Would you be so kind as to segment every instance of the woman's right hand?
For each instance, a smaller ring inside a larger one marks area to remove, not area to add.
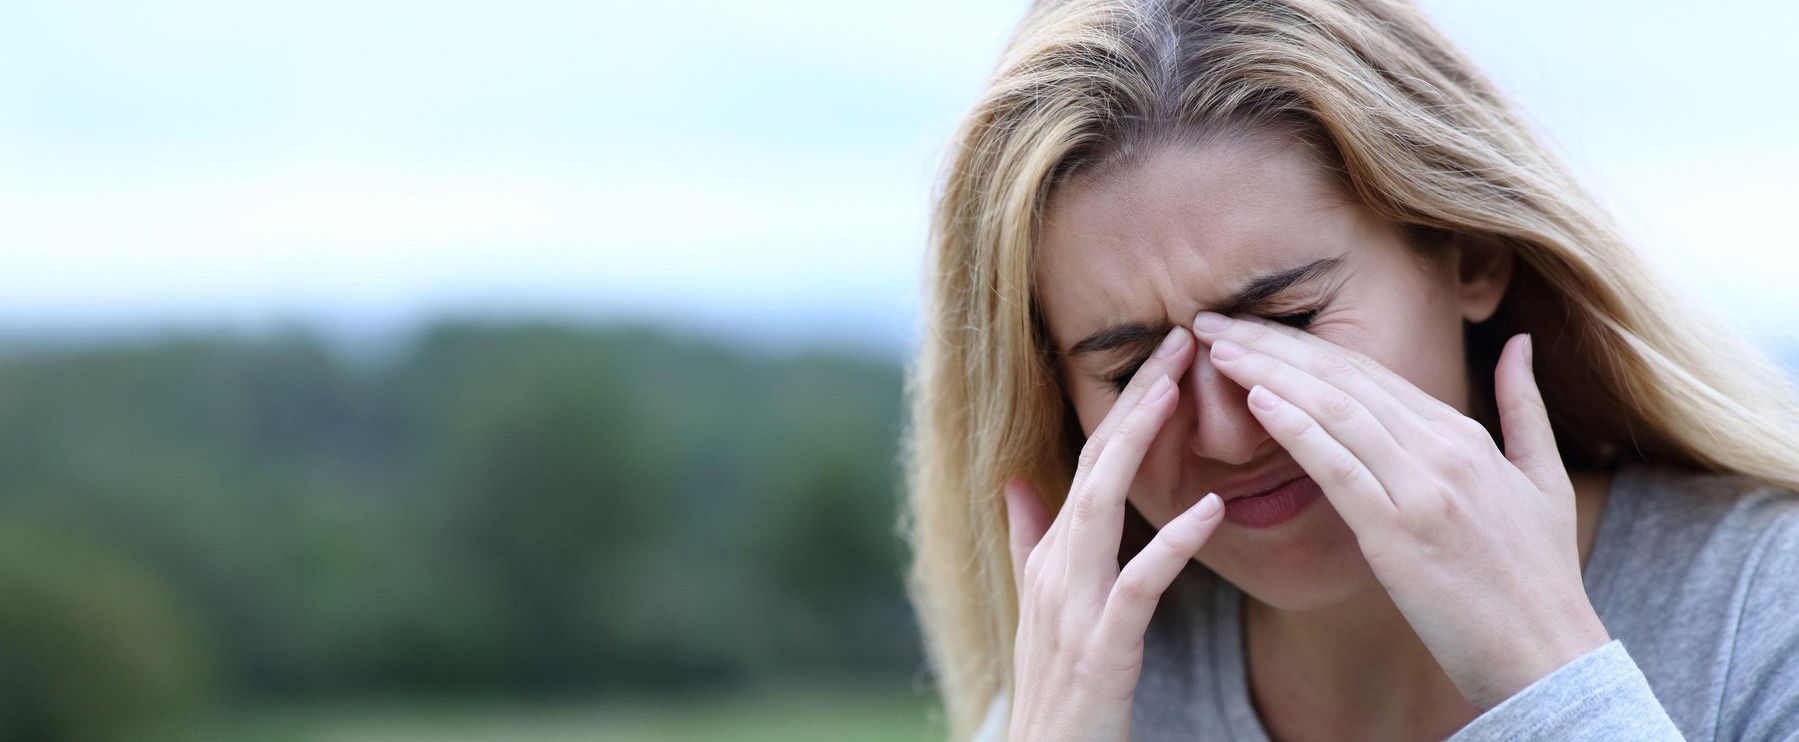
[[[1126,496],[1150,444],[1176,408],[1180,393],[1174,380],[1182,377],[1197,344],[1187,329],[1177,326],[1140,369],[1083,446],[1067,499],[1052,522],[1040,497],[1020,478],[1007,483],[1005,492],[1014,576],[1019,595],[1019,619],[1015,645],[1009,740],[1013,742],[1126,742],[1130,736],[1131,702],[1141,670],[1145,632],[1159,598],[1215,529],[1223,509],[1217,494],[1210,494],[1171,521],[1121,570],[1118,565]]]

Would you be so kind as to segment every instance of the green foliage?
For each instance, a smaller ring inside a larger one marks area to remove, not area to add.
[[[0,740],[120,740],[196,697],[204,680],[207,662],[191,619],[164,584],[150,573],[90,541],[12,523],[0,533]]]
[[[232,687],[261,693],[568,689],[710,683],[796,672],[913,675],[918,654],[899,579],[900,545],[893,532],[900,380],[898,365],[818,353],[771,357],[641,328],[587,328],[563,325],[446,323],[433,327],[385,364],[355,364],[304,332],[265,338],[178,338],[0,358],[0,521],[31,522],[42,537],[89,532],[163,597],[127,592],[124,605],[169,603],[198,617]],[[51,569],[13,572],[49,581]],[[15,639],[0,625],[0,647]]]

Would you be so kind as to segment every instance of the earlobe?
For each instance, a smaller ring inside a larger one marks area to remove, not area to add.
[[[1457,238],[1457,272],[1459,296],[1463,318],[1470,323],[1479,323],[1488,319],[1496,310],[1506,291],[1512,271],[1514,251],[1510,245],[1495,237],[1484,235],[1468,235]]]

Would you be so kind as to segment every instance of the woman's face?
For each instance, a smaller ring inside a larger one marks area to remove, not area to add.
[[[1503,293],[1503,273],[1485,250],[1478,264],[1447,245],[1436,259],[1422,259],[1396,227],[1342,194],[1296,145],[1268,137],[1245,137],[1205,146],[1165,148],[1133,167],[1097,178],[1077,179],[1056,190],[1048,205],[1035,271],[1039,298],[1061,365],[1061,380],[1085,432],[1090,433],[1111,408],[1121,385],[1173,325],[1189,328],[1201,309],[1218,310],[1255,280],[1324,260],[1337,262],[1238,311],[1273,319],[1315,310],[1316,315],[1281,320],[1376,360],[1444,402],[1469,411],[1461,323],[1486,319]],[[1262,427],[1246,406],[1247,389],[1217,371],[1203,342],[1179,384],[1182,402],[1150,447],[1127,499],[1157,529],[1224,481],[1297,465]],[[1195,558],[1253,597],[1276,608],[1299,609],[1333,604],[1371,586],[1373,579],[1352,532],[1324,497],[1290,520],[1270,528],[1252,528],[1225,520]],[[1139,341],[1111,350],[1072,352],[1074,345],[1103,329],[1135,323],[1148,329]]]

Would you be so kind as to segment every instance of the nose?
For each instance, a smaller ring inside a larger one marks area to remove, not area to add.
[[[1210,361],[1210,345],[1201,341],[1194,360],[1182,380],[1183,399],[1187,401],[1192,418],[1192,427],[1189,433],[1189,447],[1194,454],[1234,467],[1256,461],[1263,450],[1278,445],[1248,409],[1247,390],[1220,372]]]

